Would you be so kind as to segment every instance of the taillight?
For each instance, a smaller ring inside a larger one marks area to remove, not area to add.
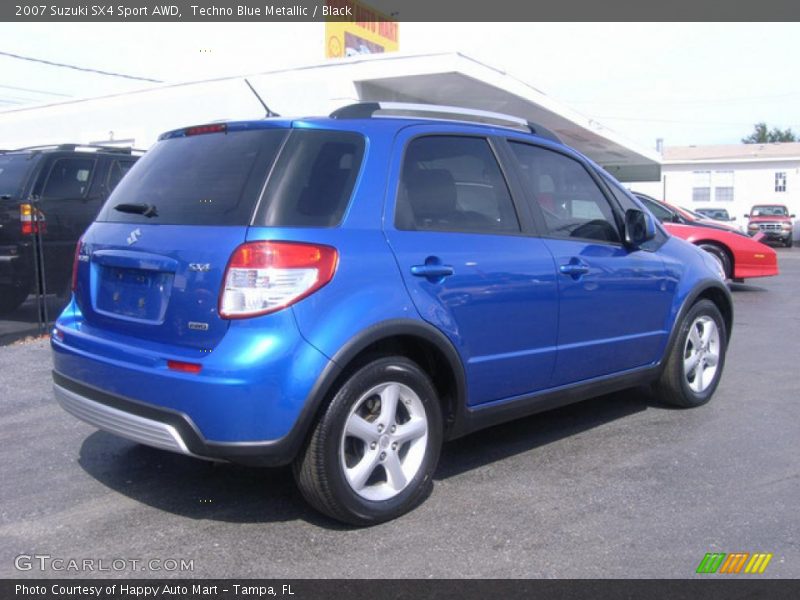
[[[20,213],[21,233],[24,235],[31,235],[37,233],[46,233],[46,224],[44,214],[29,203],[21,203],[19,209]]]
[[[334,247],[315,244],[270,241],[272,242],[249,242],[238,247],[232,255],[226,270],[219,303],[219,314],[225,318],[242,318],[266,314],[285,308],[310,295],[331,281],[336,270],[339,255]]]
[[[80,258],[81,251],[83,246],[83,242],[81,238],[77,243],[74,255],[73,263],[72,276],[71,289],[74,293],[77,289],[78,275],[78,270]]]

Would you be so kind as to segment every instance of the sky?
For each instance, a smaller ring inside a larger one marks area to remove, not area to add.
[[[800,77],[796,66],[800,53],[800,23],[516,23],[400,23],[400,51],[407,53],[457,51],[513,75],[579,112],[602,123],[638,145],[652,148],[660,137],[666,146],[738,143],[760,121],[800,133]],[[170,83],[253,73],[324,62],[324,25],[320,23],[74,23],[0,23],[0,53],[8,53]],[[0,110],[26,104],[113,93],[156,85],[150,82],[36,63],[0,54]]]

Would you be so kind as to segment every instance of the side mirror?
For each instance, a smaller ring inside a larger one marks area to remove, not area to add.
[[[745,217],[743,218],[749,219],[749,216],[751,215],[747,214],[742,215]]]
[[[795,218],[795,214],[791,214],[790,217],[790,218],[794,219]]]
[[[653,239],[656,234],[656,228],[654,218],[649,214],[637,209],[628,209],[625,214],[625,241],[626,245],[633,248],[637,248],[649,240]]]

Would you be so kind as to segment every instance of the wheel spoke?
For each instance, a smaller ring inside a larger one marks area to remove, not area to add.
[[[387,428],[394,424],[396,420],[397,406],[400,393],[400,386],[392,382],[384,388],[380,395],[381,400],[380,417],[381,423]]]
[[[698,392],[702,392],[705,388],[703,381],[704,375],[705,365],[701,364],[695,369],[695,378],[694,382],[695,384],[694,389]]]
[[[357,438],[367,443],[376,440],[378,436],[377,430],[375,425],[370,423],[360,416],[356,414],[352,414],[349,418],[347,422],[345,431],[346,435]]]
[[[713,367],[717,365],[719,360],[719,356],[717,353],[707,352],[705,359],[705,364],[709,367]]]
[[[421,418],[415,418],[401,425],[398,425],[394,438],[400,445],[409,441],[415,440],[426,434],[427,430],[427,424],[425,419]]]
[[[700,336],[697,329],[697,323],[693,323],[692,327],[688,337],[692,344],[695,350],[699,349],[701,345],[701,341]]]
[[[384,463],[384,467],[386,471],[389,484],[394,490],[399,491],[405,488],[407,484],[407,479],[403,470],[402,465],[396,452],[390,452]]]
[[[702,323],[703,329],[701,339],[701,343],[705,345],[709,342],[712,336],[715,331],[715,326],[713,322],[709,320]]]
[[[700,354],[697,352],[693,352],[689,357],[684,360],[684,373],[688,377],[697,366],[700,361]]]
[[[353,467],[345,470],[347,477],[352,487],[357,491],[363,489],[366,483],[379,463],[379,452],[368,450],[357,464]]]

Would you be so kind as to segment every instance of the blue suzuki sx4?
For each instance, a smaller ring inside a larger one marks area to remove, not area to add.
[[[733,316],[731,297],[715,259],[690,244],[669,236],[643,207],[604,170],[539,126],[511,116],[450,107],[365,103],[345,107],[324,118],[272,119],[200,125],[165,133],[121,181],[79,243],[74,257],[73,297],[52,331],[54,395],[66,411],[94,426],[142,444],[203,459],[266,466],[292,464],[299,488],[312,506],[340,521],[366,526],[409,512],[428,495],[443,442],[497,423],[629,387],[648,385],[663,402],[688,408],[708,402],[720,382]]]

